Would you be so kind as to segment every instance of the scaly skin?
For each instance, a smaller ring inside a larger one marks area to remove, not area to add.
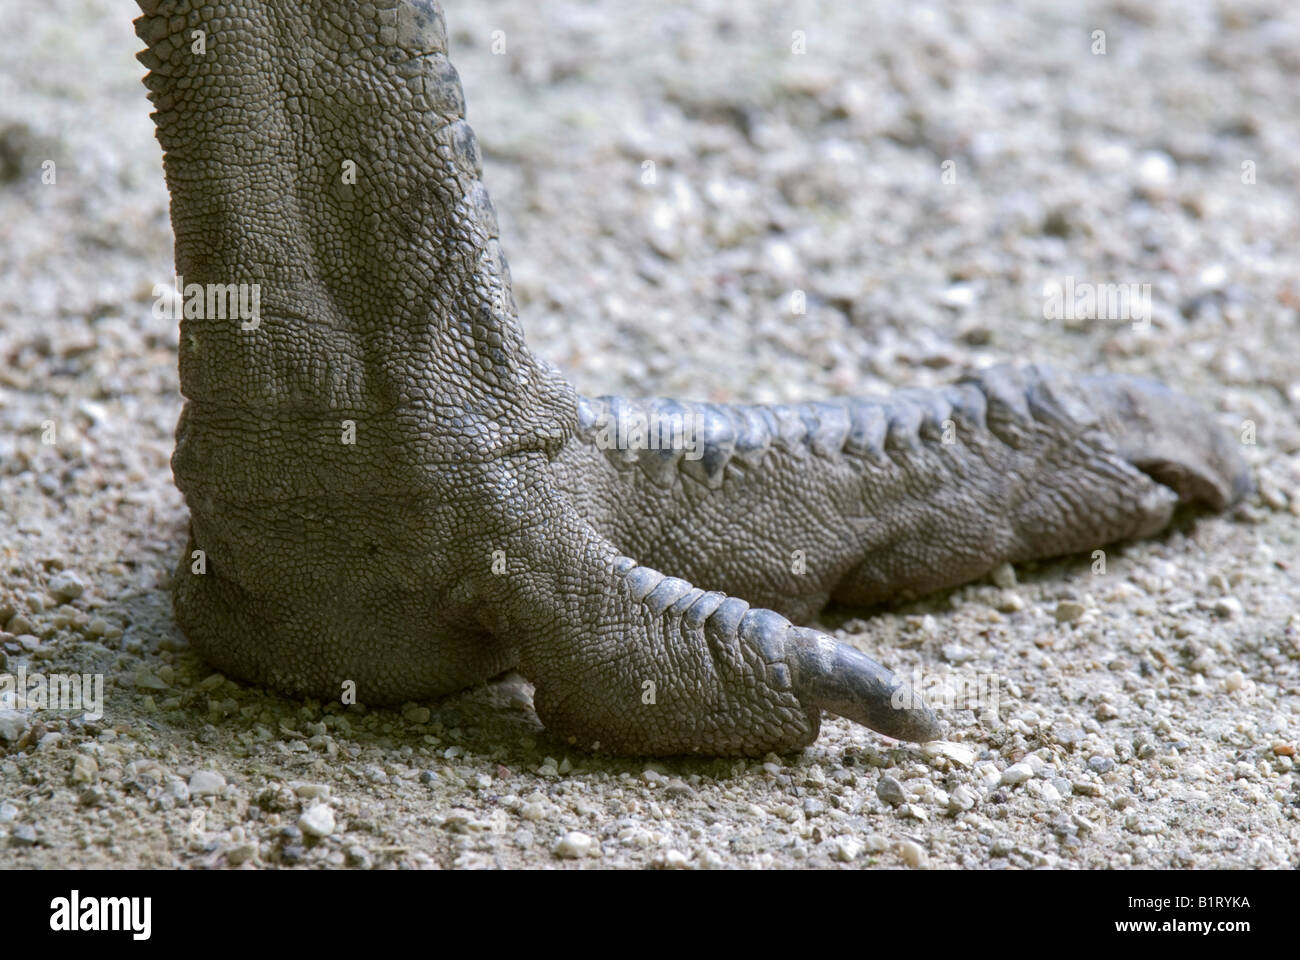
[[[580,398],[557,371],[525,348],[458,78],[447,57],[443,15],[434,0],[376,0],[370,3],[245,0],[194,9],[188,0],[140,0],[139,32],[172,201],[177,272],[189,284],[259,284],[260,320],[183,319],[179,366],[185,398],[172,467],[191,511],[191,541],[175,578],[175,615],[196,649],[223,672],[295,694],[334,699],[351,682],[360,701],[378,704],[446,695],[515,666],[537,685],[536,710],[551,731],[581,747],[644,754],[754,754],[798,748],[815,739],[823,709],[902,739],[932,739],[943,725],[910,698],[889,673],[854,649],[785,618],[809,619],[830,598],[861,604],[964,582],[1002,563],[1080,550],[1162,529],[1180,497],[1223,507],[1250,487],[1237,451],[1192,402],[1148,381],[999,368],[939,392],[904,391],[888,399],[753,409]],[[599,450],[601,416],[628,409],[699,414],[704,426],[698,460],[670,450]],[[194,52],[194,31],[204,31],[205,53]]]

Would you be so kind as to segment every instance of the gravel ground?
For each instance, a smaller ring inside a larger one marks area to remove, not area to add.
[[[170,618],[167,585],[187,519],[167,465],[178,408],[175,324],[152,317],[152,287],[172,277],[167,197],[124,0],[53,0],[0,7],[0,632],[0,670],[104,675],[103,718],[0,702],[0,862],[17,866],[706,867],[1294,867],[1300,864],[1300,605],[1300,363],[1297,359],[1300,9],[1285,0],[854,4],[723,0],[645,5],[557,0],[536,24],[533,1],[443,0],[530,342],[589,392],[670,393],[707,400],[789,400],[947,382],[965,367],[1010,358],[1150,374],[1192,393],[1245,438],[1260,492],[1230,515],[1182,515],[1161,539],[1108,549],[1103,573],[1089,556],[1031,565],[873,616],[841,611],[823,624],[897,669],[953,685],[977,673],[999,678],[997,707],[951,711],[952,743],[902,746],[836,719],[804,754],[751,761],[645,761],[584,756],[546,737],[517,676],[443,701],[380,711],[292,701],[215,675],[189,652]],[[1076,282],[1151,284],[1151,323],[1061,318],[1045,309],[1044,284]],[[804,291],[807,313],[792,316],[793,291]]]

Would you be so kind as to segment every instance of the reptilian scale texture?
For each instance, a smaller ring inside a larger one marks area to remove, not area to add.
[[[890,703],[899,681],[856,650],[791,622],[809,619],[830,599],[864,604],[964,582],[1002,563],[1080,550],[1161,530],[1180,499],[1224,507],[1251,483],[1232,441],[1193,402],[1150,381],[999,367],[939,391],[764,408],[579,396],[554,368],[529,352],[522,338],[494,216],[438,5],[433,1],[142,0],[137,28],[172,200],[176,266],[185,283],[258,285],[258,320],[189,317],[181,322],[180,371],[185,398],[172,467],[191,511],[191,541],[175,577],[175,615],[197,651],[225,673],[296,694],[332,699],[352,683],[359,701],[377,704],[441,696],[516,667],[536,685],[536,710],[550,730],[584,748],[650,754],[761,754],[811,743],[824,709],[901,739],[932,739],[942,728],[929,709]],[[638,424],[691,424],[667,449],[644,438]]]

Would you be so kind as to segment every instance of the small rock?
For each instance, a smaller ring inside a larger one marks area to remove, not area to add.
[[[55,574],[51,579],[49,585],[49,593],[61,602],[67,603],[81,596],[85,589],[85,585],[77,574],[70,570],[64,570]]]
[[[1225,596],[1217,599],[1214,606],[1214,613],[1220,617],[1227,618],[1239,617],[1243,612],[1243,607],[1240,601],[1236,598],[1232,596]]]
[[[311,800],[312,799],[327,798],[330,793],[330,788],[328,785],[312,783],[301,783],[294,786],[294,792],[299,798]]]
[[[1021,784],[1033,778],[1034,774],[1032,766],[1025,762],[1019,762],[1009,766],[1002,774],[1000,780],[1001,785],[1013,786]]]
[[[897,849],[900,856],[908,866],[917,868],[926,866],[926,853],[919,844],[910,840],[906,840],[899,843]]]
[[[326,837],[333,833],[335,826],[335,818],[332,809],[324,804],[316,804],[303,813],[298,819],[297,824],[304,834],[317,837]]]
[[[527,802],[520,807],[518,812],[523,819],[536,822],[545,819],[547,815],[547,808],[545,804],[540,802]]]
[[[16,818],[18,814],[18,808],[11,803],[5,802],[0,804],[0,823],[4,823],[13,822]]]
[[[1099,774],[1104,774],[1109,772],[1114,769],[1115,765],[1114,761],[1109,758],[1098,755],[1094,755],[1088,759],[1088,768]]]
[[[22,738],[28,727],[28,716],[20,711],[10,710],[0,710],[0,738],[10,742],[15,742]]]
[[[1279,756],[1294,757],[1296,752],[1295,746],[1285,742],[1280,741],[1272,743],[1271,748],[1273,753]]]
[[[167,690],[169,686],[147,669],[142,668],[135,673],[134,684],[137,689],[148,690]]]
[[[876,787],[877,796],[883,801],[894,806],[902,804],[906,798],[903,788],[898,780],[889,776],[882,776]]]
[[[12,828],[10,836],[14,845],[19,846],[33,846],[37,843],[37,838],[35,830],[33,826],[29,824],[17,824]]]
[[[972,767],[976,759],[977,754],[971,747],[948,741],[933,741],[923,745],[922,753],[927,757],[943,756],[959,766],[968,769]]]
[[[87,754],[78,754],[74,759],[71,774],[72,783],[91,783],[98,777],[98,764],[94,757]]]
[[[669,849],[662,856],[662,858],[656,858],[656,863],[663,868],[668,869],[687,869],[690,865],[689,858],[683,853],[674,849]]]
[[[1005,590],[1009,590],[1018,585],[1014,568],[1010,563],[1003,563],[996,567],[991,573],[992,582],[997,586]]]
[[[1168,154],[1161,151],[1152,150],[1144,152],[1138,159],[1137,170],[1137,177],[1142,187],[1152,190],[1166,186],[1172,183],[1175,178],[1177,169],[1175,162]]]
[[[695,796],[695,790],[683,781],[679,779],[671,779],[664,788],[665,795],[672,798],[689,798]]]
[[[98,786],[92,785],[83,790],[79,796],[79,803],[85,806],[100,806],[107,802],[107,792]]]
[[[1080,618],[1086,612],[1086,607],[1081,602],[1072,600],[1064,600],[1059,601],[1054,613],[1055,619],[1059,622],[1072,622]]]
[[[943,646],[941,653],[944,659],[949,662],[958,665],[974,659],[978,656],[977,652],[956,643],[951,643]]]
[[[965,784],[959,784],[949,796],[947,805],[950,812],[958,813],[967,811],[975,807],[977,797]]]
[[[1229,692],[1235,692],[1244,688],[1246,682],[1244,676],[1241,671],[1233,671],[1224,678],[1224,687]]]
[[[195,771],[188,784],[189,794],[193,796],[198,796],[218,794],[222,792],[226,785],[226,778],[219,772],[204,769]]]
[[[1018,612],[1024,609],[1026,605],[1022,596],[1016,590],[1003,590],[999,595],[995,608],[1004,613],[1013,613]]]
[[[1096,719],[1100,721],[1106,721],[1114,719],[1119,716],[1119,711],[1111,704],[1107,702],[1103,702],[1098,705],[1095,713]]]
[[[890,848],[890,841],[885,837],[878,834],[872,834],[865,838],[864,845],[865,849],[869,852],[878,853],[884,852]]]
[[[424,724],[428,723],[431,717],[431,710],[427,707],[418,706],[408,709],[403,714],[405,719],[412,723],[419,724]]]
[[[232,847],[228,850],[226,855],[228,863],[232,866],[238,866],[252,859],[258,853],[258,848],[256,844],[250,842],[246,842]]]
[[[832,857],[836,860],[842,862],[851,862],[856,859],[863,849],[863,845],[850,837],[839,837],[832,844]]]
[[[556,842],[552,850],[555,856],[568,859],[575,859],[588,856],[594,845],[592,838],[583,833],[574,831],[566,834]]]

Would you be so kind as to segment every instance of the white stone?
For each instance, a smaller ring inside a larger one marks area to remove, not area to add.
[[[1002,772],[1000,779],[1001,785],[1013,786],[1021,784],[1033,778],[1034,774],[1033,768],[1027,763],[1021,762],[1012,765]]]
[[[191,776],[188,786],[190,796],[198,796],[218,794],[224,790],[226,783],[225,777],[218,772],[210,770],[198,770]]]
[[[566,834],[558,840],[552,849],[553,854],[559,857],[569,859],[576,859],[589,856],[594,846],[594,842],[591,837],[581,832],[574,831]]]
[[[331,808],[324,804],[316,804],[304,812],[298,819],[298,827],[307,835],[318,837],[326,837],[333,833],[336,827],[334,814]]]
[[[923,867],[926,863],[926,854],[919,844],[909,840],[899,842],[897,849],[900,856],[909,867]]]

